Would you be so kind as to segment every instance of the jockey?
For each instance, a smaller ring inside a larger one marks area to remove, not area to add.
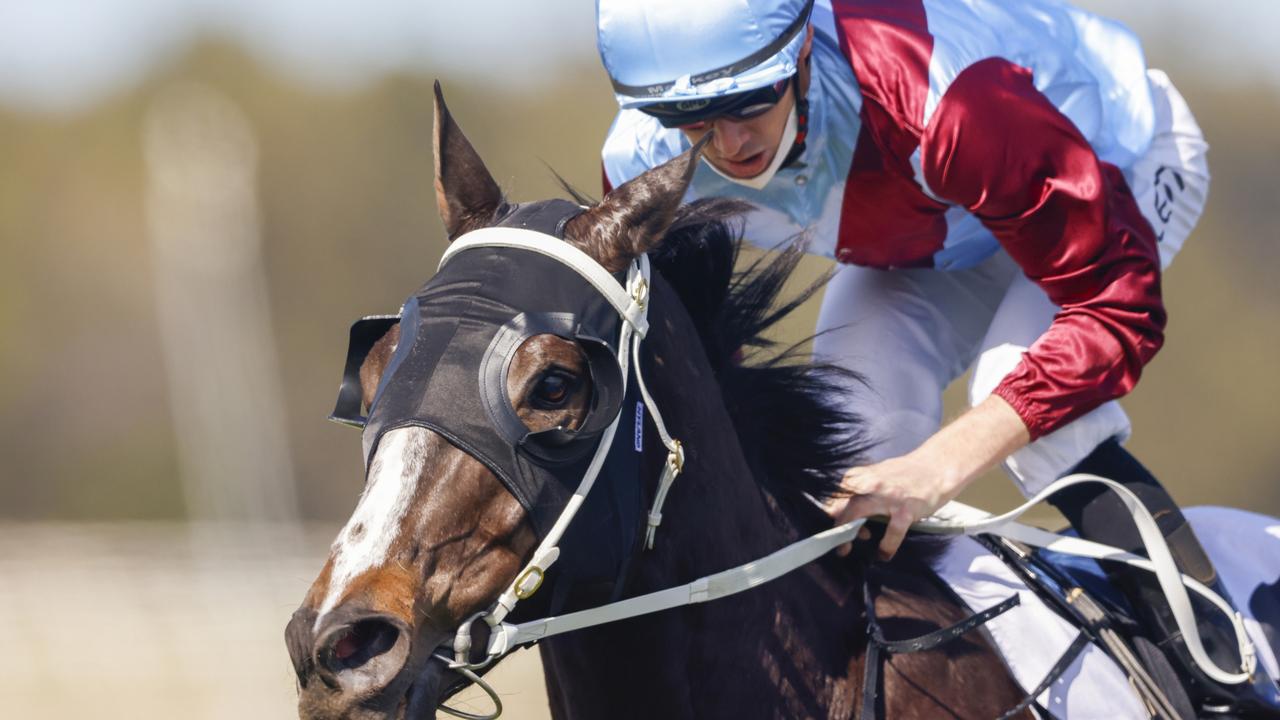
[[[842,483],[849,496],[833,499],[827,508],[838,522],[875,515],[889,518],[880,554],[893,555],[911,523],[932,513],[998,462],[1028,496],[1070,471],[1093,473],[1122,482],[1140,496],[1160,522],[1180,569],[1226,596],[1210,561],[1167,491],[1121,445],[1131,427],[1118,403],[1162,344],[1166,315],[1161,296],[1161,272],[1171,262],[1203,211],[1209,182],[1205,141],[1186,103],[1164,73],[1146,67],[1139,41],[1121,25],[1051,0],[706,0],[597,0],[598,48],[621,108],[602,150],[606,191],[664,162],[711,132],[686,198],[731,196],[752,202],[745,237],[766,248],[803,236],[808,250],[841,263],[824,294],[814,354],[864,375],[866,388],[851,389],[851,400],[878,442],[868,465],[847,470]],[[1280,710],[1274,686],[1262,676],[1251,686],[1219,687],[1190,661],[1155,582],[1139,570],[1112,573],[1186,677],[1194,700],[1244,711]],[[1123,505],[1113,493],[1089,488],[1062,491],[1051,500],[1084,537],[1140,553],[1142,545]],[[971,366],[970,410],[942,427],[942,390]],[[1240,667],[1231,630],[1204,622],[1205,646],[1221,668]]]

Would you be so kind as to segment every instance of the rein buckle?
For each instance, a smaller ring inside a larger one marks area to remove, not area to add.
[[[525,600],[533,596],[540,587],[544,579],[544,573],[543,569],[535,565],[530,565],[519,577],[514,584],[516,597],[521,600]]]

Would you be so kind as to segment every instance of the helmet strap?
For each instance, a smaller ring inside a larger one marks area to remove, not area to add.
[[[793,88],[795,96],[795,109],[797,128],[794,142],[780,167],[785,168],[798,161],[805,149],[808,129],[809,113],[809,104],[807,98],[807,87],[803,88],[800,79],[800,71],[793,76]],[[806,75],[809,68],[809,58],[806,58],[804,70]]]

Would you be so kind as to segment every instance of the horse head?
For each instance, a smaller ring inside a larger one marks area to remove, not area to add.
[[[398,322],[387,321],[357,361],[349,399],[370,414],[364,424],[367,481],[355,512],[336,538],[324,567],[285,632],[300,686],[300,715],[312,718],[431,717],[448,682],[445,665],[431,658],[471,616],[487,608],[510,585],[568,499],[567,479],[580,471],[620,408],[616,313],[577,277],[540,273],[539,259],[475,250],[458,256],[404,304]],[[450,241],[494,224],[540,228],[583,252],[608,273],[618,273],[660,241],[677,212],[696,163],[697,148],[613,190],[597,205],[584,209],[564,201],[511,205],[448,111],[437,84],[434,134],[436,199]]]

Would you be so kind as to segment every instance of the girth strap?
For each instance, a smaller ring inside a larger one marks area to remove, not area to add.
[[[860,716],[862,720],[875,720],[879,717],[881,653],[904,654],[929,650],[954,640],[975,629],[1017,606],[1021,597],[1015,594],[998,604],[968,617],[950,626],[918,637],[900,640],[886,640],[874,610],[874,600],[870,580],[864,580],[863,590],[867,627],[867,648],[865,659],[863,690]],[[1038,690],[1032,698],[1039,694]]]

